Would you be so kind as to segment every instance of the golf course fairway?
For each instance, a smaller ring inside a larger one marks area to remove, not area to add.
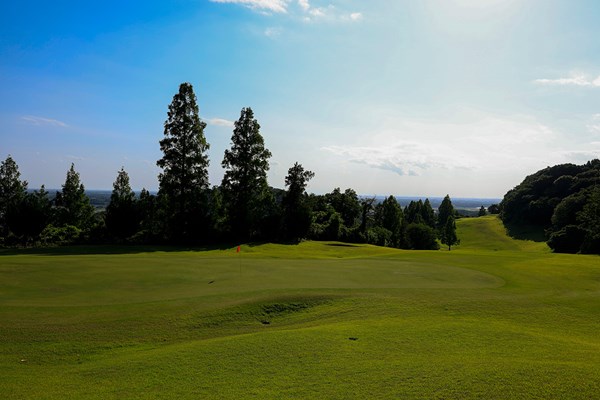
[[[209,250],[135,247],[95,247],[0,251],[0,399],[324,399],[591,399],[600,397],[600,256],[552,254],[545,244],[508,238],[500,221],[494,216],[457,220],[460,245],[450,251],[408,251],[364,245],[309,241],[296,245],[242,245],[238,254],[235,247]]]

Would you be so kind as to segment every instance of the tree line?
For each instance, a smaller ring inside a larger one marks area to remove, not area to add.
[[[128,174],[123,168],[117,173],[109,204],[104,212],[97,212],[91,205],[74,164],[68,170],[64,184],[52,199],[44,186],[34,191],[28,191],[28,183],[21,179],[17,164],[10,155],[0,164],[0,245],[48,245],[82,243],[182,244],[190,245],[255,241],[296,242],[305,238],[319,240],[336,240],[410,249],[439,249],[438,239],[450,248],[460,242],[456,236],[455,211],[449,196],[445,197],[436,214],[428,200],[412,201],[404,210],[392,195],[379,203],[373,198],[361,200],[353,189],[336,189],[324,195],[307,194],[306,187],[315,174],[297,162],[289,168],[285,181],[285,190],[273,188],[266,182],[271,153],[266,147],[257,121],[251,108],[243,108],[234,126],[230,148],[226,150],[221,165],[226,170],[221,184],[210,188],[208,177],[209,159],[207,153],[210,146],[204,134],[206,124],[200,119],[196,97],[191,84],[183,82],[169,105],[160,147],[164,156],[156,162],[162,171],[158,176],[159,188],[156,196],[144,188],[137,197],[131,188]]]

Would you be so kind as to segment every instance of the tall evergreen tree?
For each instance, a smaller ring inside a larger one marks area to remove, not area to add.
[[[438,214],[437,223],[438,231],[441,233],[445,227],[447,221],[450,216],[454,217],[455,211],[450,198],[449,195],[446,195],[443,200],[438,209]]]
[[[222,165],[226,170],[222,182],[222,192],[228,223],[234,236],[238,239],[246,239],[255,235],[261,223],[266,218],[264,205],[273,201],[267,182],[267,172],[269,168],[268,160],[271,156],[271,152],[265,148],[264,140],[260,132],[260,126],[255,118],[252,109],[248,107],[241,110],[240,118],[235,122],[233,134],[231,140],[231,149],[226,149]]]
[[[139,218],[136,205],[135,194],[131,188],[128,173],[122,168],[121,168],[113,185],[113,190],[111,195],[110,202],[106,210],[106,226],[110,234],[114,237],[119,239],[123,239],[135,234],[139,226]]]
[[[6,219],[9,212],[12,208],[16,208],[26,195],[27,185],[27,181],[20,181],[20,173],[17,164],[10,155],[0,165],[0,235],[6,235],[8,227]]]
[[[78,228],[82,230],[88,229],[91,225],[94,212],[94,209],[85,193],[84,185],[81,183],[79,173],[75,171],[74,164],[70,164],[72,165],[67,173],[65,182],[62,186],[62,191],[57,192],[55,200],[56,212],[56,221],[59,226],[63,226],[70,225]]]
[[[423,204],[421,211],[422,218],[424,223],[432,228],[435,228],[435,214],[430,202],[428,198],[427,197],[425,201]]]
[[[391,195],[382,202],[380,220],[381,218],[381,226],[390,231],[392,235],[391,237],[393,246],[400,247],[402,243],[402,234],[403,212],[401,207],[394,196]]]
[[[310,227],[311,219],[310,210],[306,203],[306,194],[305,192],[308,181],[314,177],[314,172],[304,169],[302,165],[296,162],[288,171],[288,174],[285,179],[285,184],[288,189],[283,199],[285,233],[288,238],[294,240],[299,240],[306,236]]]
[[[441,232],[441,242],[448,246],[448,250],[451,251],[451,246],[456,245],[460,243],[460,241],[457,236],[455,220],[453,215],[450,215],[447,219],[445,224]]]
[[[413,223],[416,224],[424,224],[423,213],[423,203],[420,199],[417,201],[412,201],[406,206],[404,211],[406,218],[406,222],[409,224]]]
[[[207,153],[209,146],[204,135],[204,129],[207,124],[200,120],[196,97],[191,83],[182,83],[168,108],[168,116],[164,126],[164,137],[160,142],[160,148],[164,155],[156,164],[164,170],[159,176],[159,196],[164,197],[167,206],[166,215],[170,237],[190,239],[197,235],[208,213],[206,209],[206,198],[208,186],[208,169],[209,161]]]

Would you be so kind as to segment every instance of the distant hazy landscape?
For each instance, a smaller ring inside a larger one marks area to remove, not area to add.
[[[453,198],[452,200],[455,208],[460,211],[461,210],[472,212],[476,212],[482,205],[486,208],[493,204],[499,204],[502,199],[498,198]],[[86,194],[89,198],[92,205],[98,209],[105,209],[110,202],[110,197],[113,190],[86,190]],[[438,208],[444,197],[432,197],[422,196],[418,197],[398,196],[394,196],[402,207],[406,207],[411,201],[415,201],[429,199],[433,208]],[[368,198],[373,197],[378,201],[382,201],[388,196],[379,196],[359,195],[360,198]],[[51,195],[61,189],[47,189]],[[135,192],[138,197],[140,192]],[[149,192],[152,194],[156,194],[156,192]]]

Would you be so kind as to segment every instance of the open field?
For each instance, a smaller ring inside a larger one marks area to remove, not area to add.
[[[543,243],[516,241],[506,236],[497,218],[485,217],[457,221],[462,244],[452,251],[406,251],[363,245],[309,242],[294,246],[271,245],[243,246],[239,255],[232,249],[201,251],[94,248],[0,254],[0,397],[11,399],[103,399],[294,398],[298,399],[399,398],[544,398],[597,398],[600,391],[600,257],[552,254]]]

